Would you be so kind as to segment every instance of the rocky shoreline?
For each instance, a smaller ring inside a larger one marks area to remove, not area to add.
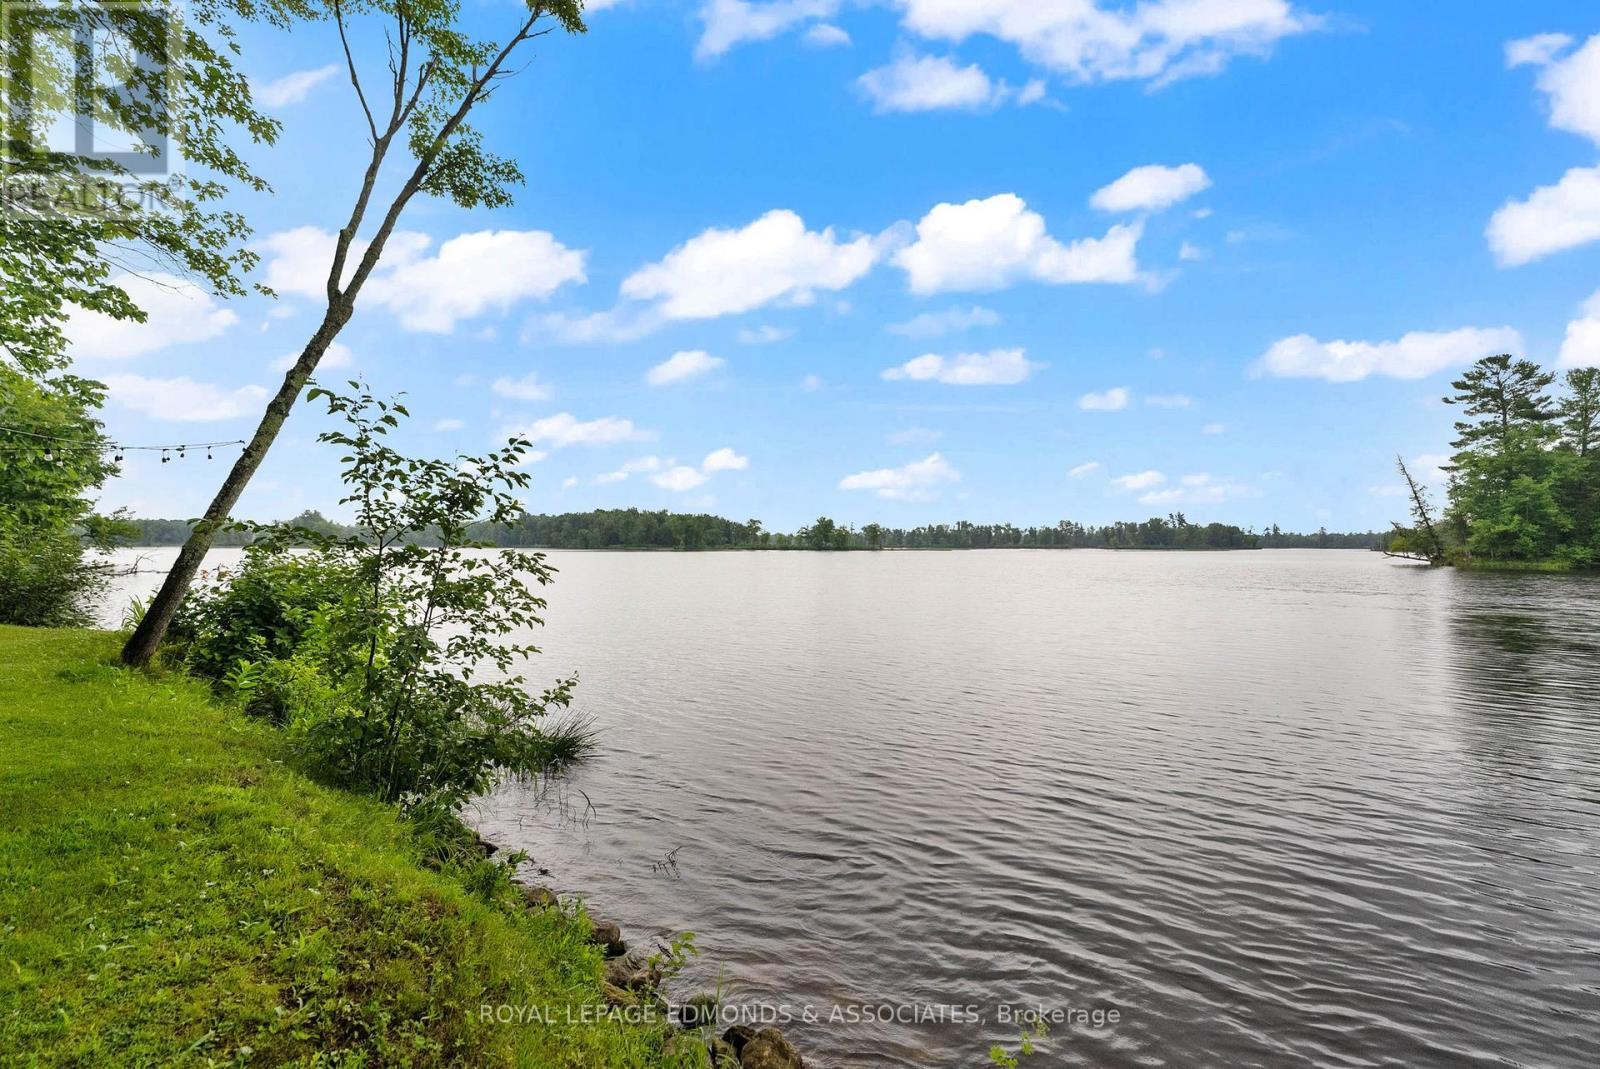
[[[736,1023],[718,1034],[715,1029],[721,1022],[721,1007],[717,994],[698,994],[672,1005],[660,988],[664,980],[660,957],[638,948],[630,948],[618,924],[590,916],[590,942],[602,949],[606,959],[602,988],[607,1004],[620,1009],[652,1008],[666,1012],[681,1030],[672,1042],[705,1043],[713,1069],[804,1069],[805,1060],[778,1027],[756,1028]],[[537,910],[566,908],[557,893],[547,886],[519,881],[527,908]],[[499,848],[475,832],[478,848],[489,857]]]

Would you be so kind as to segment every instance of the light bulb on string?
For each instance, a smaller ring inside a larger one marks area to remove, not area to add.
[[[165,464],[169,463],[171,458],[168,456],[166,448],[161,450],[161,463]]]

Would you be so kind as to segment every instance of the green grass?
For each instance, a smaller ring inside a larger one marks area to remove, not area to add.
[[[274,731],[214,702],[202,685],[181,676],[148,676],[114,668],[115,638],[102,633],[0,627],[0,1065],[651,1066],[704,1063],[704,1048],[691,1044],[677,1059],[662,1053],[670,1033],[662,1024],[586,1019],[600,1003],[601,961],[580,917],[558,910],[526,912],[476,898],[456,878],[423,867],[421,845],[392,809],[311,782],[279,762]],[[502,1024],[481,1019],[482,1006],[536,1007],[551,1023]]]

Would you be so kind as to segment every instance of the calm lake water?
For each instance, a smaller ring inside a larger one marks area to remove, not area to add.
[[[558,891],[580,893],[634,938],[693,929],[704,956],[686,989],[730,979],[733,1002],[796,1016],[785,1028],[816,1065],[972,1066],[1021,1027],[1001,1020],[1001,1006],[1118,1013],[1117,1022],[1058,1024],[1033,1064],[1053,1066],[1595,1066],[1600,1047],[1600,581],[1546,576],[1486,576],[1406,567],[1363,552],[1278,551],[1220,554],[993,551],[865,554],[559,554],[537,679],[578,671],[580,706],[602,729],[601,753],[559,789],[506,788],[480,807],[489,838],[528,850]]]

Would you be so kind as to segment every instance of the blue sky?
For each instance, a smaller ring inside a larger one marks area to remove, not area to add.
[[[483,451],[513,428],[538,438],[531,511],[627,506],[715,511],[789,530],[825,513],[845,522],[1113,520],[1184,511],[1192,518],[1301,529],[1381,527],[1401,515],[1392,457],[1431,460],[1447,450],[1453,413],[1439,402],[1454,369],[1503,348],[1553,366],[1600,363],[1600,36],[1593,3],[1474,4],[1345,0],[1098,0],[622,0],[591,9],[588,35],[548,37],[480,120],[491,145],[517,159],[529,179],[511,208],[468,212],[438,201],[414,202],[390,258],[341,338],[344,364],[321,377],[365,376],[380,392],[405,392],[414,417],[404,444],[421,452]],[[127,328],[80,316],[73,327],[79,369],[110,382],[109,430],[131,444],[242,438],[314,324],[325,234],[341,224],[364,161],[363,125],[329,32],[245,32],[245,69],[285,128],[279,146],[251,156],[274,194],[239,198],[279,296],[220,303],[183,289],[150,292],[151,324]],[[240,513],[270,519],[338,500],[336,457],[312,441],[323,422],[302,405],[246,496]],[[224,471],[218,461],[135,459],[104,498],[147,515],[198,515]],[[467,6],[474,32],[502,36],[518,8],[496,0]],[[360,57],[375,74],[380,58],[368,36]]]

